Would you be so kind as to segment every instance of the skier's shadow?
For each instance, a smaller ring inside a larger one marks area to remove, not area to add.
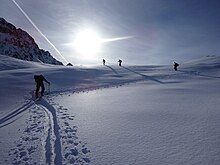
[[[204,77],[218,79],[220,79],[220,77],[207,75],[199,73],[200,72],[195,71],[191,71],[177,70],[180,72],[185,73],[191,75],[199,76]]]
[[[1,128],[12,123],[21,117],[20,114],[27,110],[29,108],[34,104],[32,101],[30,101],[28,102],[17,109],[8,114],[0,119],[0,128]]]
[[[113,68],[108,65],[103,65],[110,69],[115,73],[117,77],[121,77],[117,71]]]
[[[137,72],[126,67],[122,66],[120,66],[127,70],[134,73],[139,75],[146,79],[154,81],[161,84],[165,84],[165,83],[152,77],[153,76],[148,76]]]

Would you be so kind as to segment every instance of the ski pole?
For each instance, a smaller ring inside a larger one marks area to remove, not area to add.
[[[50,93],[50,82],[48,85],[48,93]]]

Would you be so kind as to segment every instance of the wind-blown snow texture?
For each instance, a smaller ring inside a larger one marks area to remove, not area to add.
[[[0,56],[0,84],[1,88],[0,99],[0,164],[81,164],[120,165],[147,164],[154,165],[161,164],[166,165],[185,164],[216,165],[220,164],[220,112],[219,107],[220,57],[208,57],[180,65],[179,71],[174,71],[171,66],[109,66],[75,67],[44,65],[38,63],[21,61],[10,57]],[[51,82],[50,93],[35,103],[31,98],[35,86],[33,78],[34,74],[43,74]]]

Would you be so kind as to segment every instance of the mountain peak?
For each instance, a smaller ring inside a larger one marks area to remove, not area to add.
[[[59,65],[63,65],[60,61],[56,60],[54,57],[53,58],[49,52],[39,48],[34,39],[25,31],[20,28],[16,28],[13,24],[7,22],[4,18],[0,18],[0,54],[6,55],[9,56],[23,60],[30,61],[43,62],[43,63]]]

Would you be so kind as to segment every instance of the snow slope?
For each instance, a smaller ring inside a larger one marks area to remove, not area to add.
[[[180,65],[179,71],[174,71],[171,66],[125,66],[121,67],[110,65],[102,66],[78,67],[56,66],[22,61],[0,55],[0,84],[1,88],[0,103],[0,127],[1,131],[0,138],[0,164],[107,164],[121,165],[128,164],[196,164],[207,165],[220,164],[220,121],[219,101],[220,57],[208,57]],[[33,78],[34,74],[43,74],[51,82],[50,93],[35,103],[31,98],[35,86]]]

